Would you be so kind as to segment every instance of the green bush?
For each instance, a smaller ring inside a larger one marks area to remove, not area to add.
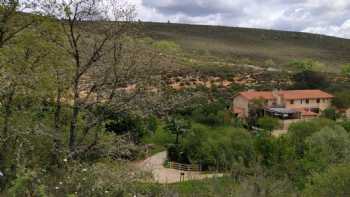
[[[176,144],[169,144],[167,148],[167,154],[168,160],[172,161],[176,161],[176,162],[185,164],[189,164],[188,157],[184,152],[183,150],[183,146],[180,146]]]
[[[185,138],[183,145],[183,150],[186,155],[191,163],[196,163],[202,165],[204,169],[215,169],[219,170],[230,169],[234,163],[238,163],[243,162],[247,167],[254,160],[255,154],[254,143],[253,138],[246,130],[229,127],[213,128],[207,127],[203,125],[196,124],[192,130]]]
[[[146,119],[147,129],[149,132],[154,134],[156,131],[158,127],[158,123],[159,125],[157,118],[154,116],[150,116]]]
[[[350,164],[343,164],[341,165],[336,165],[331,167],[324,172],[320,173],[316,173],[311,177],[311,181],[307,185],[303,196],[308,196],[312,197],[316,196],[325,197],[329,196],[336,197],[342,197],[350,195]]]
[[[327,89],[330,85],[328,79],[324,73],[317,72],[308,70],[307,70],[294,74],[293,78],[294,82],[294,84],[293,88],[296,89]]]
[[[287,136],[291,146],[295,149],[295,151],[298,156],[299,157],[303,157],[306,148],[305,141],[306,138],[319,131],[323,128],[329,126],[334,126],[336,123],[334,121],[326,119],[314,119],[316,120],[300,122],[291,124],[288,130]]]
[[[275,129],[277,129],[280,124],[278,119],[272,117],[264,116],[266,117],[262,117],[258,119],[258,126],[263,129],[268,131],[271,132]]]
[[[172,41],[167,41],[163,40],[161,41],[160,41],[153,43],[153,47],[160,50],[164,52],[171,53],[176,53],[181,51],[181,49],[179,45]]]
[[[350,136],[345,129],[339,126],[335,126],[333,127],[327,127],[323,128],[318,132],[315,133],[306,139],[306,145],[307,149],[305,155],[305,161],[309,162],[305,167],[309,166],[314,166],[314,168],[319,169],[325,168],[331,164],[337,164],[350,161]]]
[[[201,123],[210,126],[217,126],[224,125],[226,116],[226,111],[224,111],[225,107],[224,105],[219,102],[216,102],[212,103],[199,107],[192,112],[192,119],[199,123]]]
[[[180,144],[180,137],[183,138],[183,136],[191,129],[191,125],[192,126],[190,121],[182,117],[170,117],[166,120],[164,129],[168,131],[170,133],[174,135],[175,135],[175,144],[178,145]]]
[[[336,109],[332,108],[328,108],[324,110],[321,115],[322,117],[332,120],[338,120],[336,119],[340,118],[340,116]]]
[[[337,91],[335,94],[335,98],[333,98],[332,103],[333,105],[339,109],[345,109],[350,108],[350,92],[348,91]]]
[[[345,122],[341,122],[340,124],[349,134],[350,132],[350,121],[343,121]]]

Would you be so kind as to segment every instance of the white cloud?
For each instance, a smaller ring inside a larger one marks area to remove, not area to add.
[[[350,19],[349,19],[339,26],[333,25],[327,26],[323,26],[309,27],[303,30],[303,32],[308,32],[313,33],[324,34],[334,36],[342,37],[346,38],[350,38]]]

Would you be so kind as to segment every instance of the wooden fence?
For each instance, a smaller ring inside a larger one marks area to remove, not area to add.
[[[203,170],[201,169],[201,165],[197,164],[198,165],[194,164],[184,164],[173,162],[168,162],[168,167],[174,169],[184,171],[199,171]]]

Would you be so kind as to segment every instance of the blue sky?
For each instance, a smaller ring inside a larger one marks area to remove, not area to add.
[[[191,0],[128,0],[128,3],[135,5],[137,13],[137,18],[143,21],[150,21],[165,22],[170,21],[176,23],[203,24],[210,25],[219,25],[273,29],[317,33],[347,38],[350,38],[350,0]]]

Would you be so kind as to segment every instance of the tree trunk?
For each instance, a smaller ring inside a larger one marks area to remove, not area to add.
[[[62,94],[62,90],[59,86],[57,89],[56,106],[55,105],[54,121],[54,127],[53,142],[54,146],[53,155],[54,163],[57,163],[59,166],[59,156],[61,148],[62,143],[61,142],[61,127],[60,123],[61,117],[61,111],[62,105],[61,100]]]
[[[76,147],[76,134],[77,122],[80,109],[79,102],[79,72],[77,68],[77,73],[76,78],[74,81],[74,85],[73,90],[74,94],[73,105],[73,109],[71,121],[70,125],[69,142],[69,148],[71,153],[73,153],[75,151]]]
[[[175,141],[176,145],[179,145],[179,134],[177,132],[176,137],[176,143]]]

